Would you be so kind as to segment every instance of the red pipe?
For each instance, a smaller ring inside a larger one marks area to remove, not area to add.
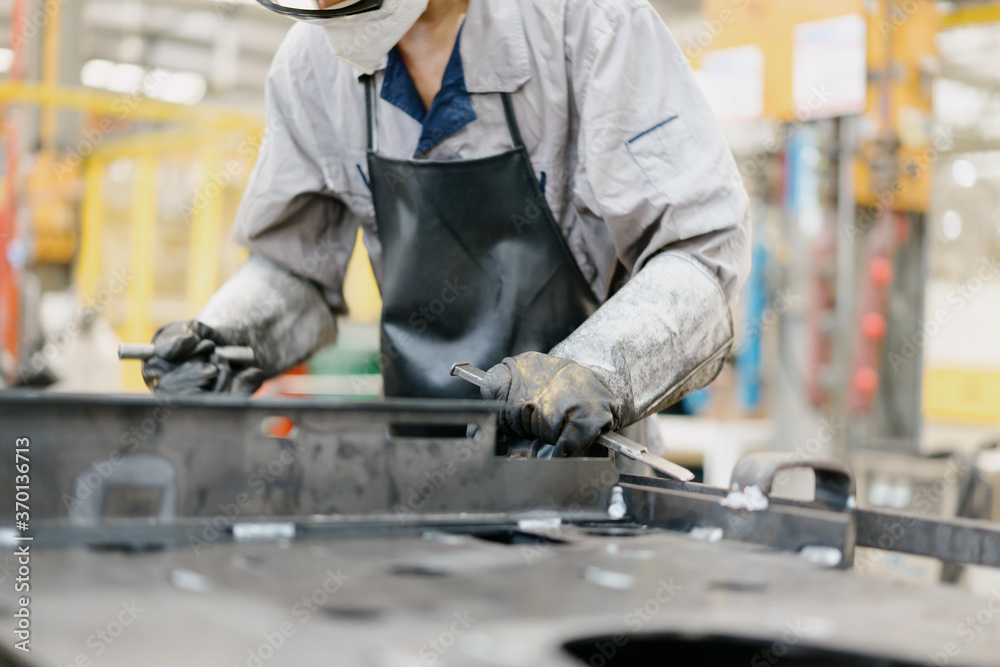
[[[0,217],[0,290],[0,331],[2,346],[16,362],[18,351],[19,327],[18,323],[19,305],[19,283],[17,270],[9,261],[9,249],[17,233],[16,224],[17,206],[16,195],[18,168],[18,119],[8,117],[5,124],[6,146],[6,170],[4,188],[4,205]],[[10,40],[13,57],[10,73],[10,80],[20,80],[24,78],[25,42],[25,29],[27,0],[14,0],[11,17]]]

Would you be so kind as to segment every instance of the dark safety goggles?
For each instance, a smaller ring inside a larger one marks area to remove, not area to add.
[[[318,4],[313,0],[257,0],[262,6],[275,12],[301,20],[319,20],[357,15],[378,10],[382,7],[384,0],[359,0],[343,7],[333,7],[325,9],[312,9],[304,8],[303,5],[310,4]],[[341,2],[333,2],[329,4],[344,4]]]

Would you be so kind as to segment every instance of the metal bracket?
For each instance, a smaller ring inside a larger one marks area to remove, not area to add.
[[[841,511],[855,508],[855,484],[852,472],[848,466],[838,461],[826,459],[795,459],[782,452],[764,452],[749,454],[737,463],[732,476],[732,488],[740,491],[755,487],[769,499],[775,479],[780,472],[796,469],[809,469],[815,474],[815,506]]]

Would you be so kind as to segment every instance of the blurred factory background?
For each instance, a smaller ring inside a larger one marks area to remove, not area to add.
[[[724,375],[661,420],[673,459],[701,467],[706,481],[725,484],[735,460],[749,451],[776,447],[796,455],[832,455],[852,461],[864,503],[949,515],[1000,516],[1000,279],[1000,2],[934,2],[930,0],[661,0],[655,2],[699,77],[726,131],[753,202],[754,269],[736,312],[738,343]],[[137,362],[120,363],[115,355],[118,341],[146,341],[165,322],[191,317],[246,257],[227,235],[264,131],[263,88],[268,66],[291,22],[247,0],[0,0],[0,34],[12,36],[0,55],[2,121],[0,173],[0,366],[6,384],[76,392],[145,391]],[[351,316],[341,327],[341,341],[294,374],[271,380],[261,392],[274,394],[376,397],[380,388],[377,363],[378,293],[363,251],[352,259],[346,290]],[[902,556],[858,561],[892,573],[924,579],[961,576],[948,568]]]

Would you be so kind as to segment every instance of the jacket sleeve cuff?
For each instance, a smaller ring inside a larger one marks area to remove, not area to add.
[[[258,367],[270,378],[291,368],[305,360],[321,347],[335,341],[337,333],[335,317],[319,290],[311,283],[259,256],[252,257],[220,288],[196,318],[230,338],[235,345],[249,345],[254,351]]]
[[[629,425],[680,400],[689,393],[708,384],[717,377],[732,346],[734,337],[732,317],[725,292],[716,275],[690,254],[678,251],[666,251],[654,257],[620,290],[564,341],[550,351],[550,355],[570,359],[592,369],[622,402],[621,427]]]

